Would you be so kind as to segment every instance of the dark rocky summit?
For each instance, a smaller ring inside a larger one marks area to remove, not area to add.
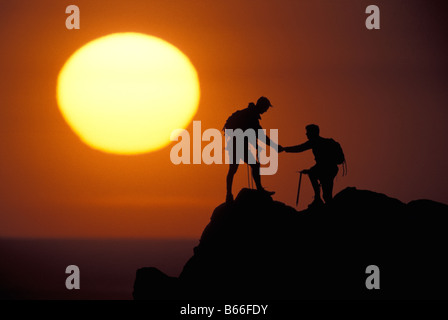
[[[345,299],[383,299],[448,298],[448,264],[446,260],[448,209],[447,205],[428,200],[417,200],[406,204],[382,194],[354,188],[347,188],[336,195],[332,203],[318,209],[298,211],[255,190],[242,189],[232,204],[220,204],[215,210],[201,237],[200,242],[178,278],[169,277],[154,268],[143,268],[138,270],[133,293],[135,299]],[[380,268],[380,290],[368,290],[365,284],[367,276],[366,267],[374,264]]]

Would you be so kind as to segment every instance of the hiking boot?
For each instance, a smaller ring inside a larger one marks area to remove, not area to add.
[[[226,203],[231,203],[235,200],[234,199],[232,194],[227,194],[226,197]]]
[[[308,209],[313,209],[321,207],[325,204],[324,203],[321,199],[315,199],[312,203],[308,205]]]

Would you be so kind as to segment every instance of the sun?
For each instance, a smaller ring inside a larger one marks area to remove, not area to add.
[[[76,51],[67,61],[59,73],[57,84],[57,100],[60,111],[71,128],[85,143],[95,149],[110,153],[121,154],[139,154],[157,150],[169,144],[171,131],[188,126],[197,111],[200,97],[199,79],[196,70],[186,55],[174,46],[159,38],[139,33],[115,33],[93,40]]]

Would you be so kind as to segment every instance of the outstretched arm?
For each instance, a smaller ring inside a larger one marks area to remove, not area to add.
[[[271,146],[269,147],[275,148],[279,151],[284,148],[269,138],[263,131],[259,131],[259,134],[262,134],[264,138],[264,140],[262,139],[261,141],[267,145],[265,146]],[[260,136],[257,138],[260,139]]]
[[[304,143],[299,145],[288,147],[284,147],[283,150],[290,153],[297,153],[305,151],[311,149],[311,143],[308,141]]]

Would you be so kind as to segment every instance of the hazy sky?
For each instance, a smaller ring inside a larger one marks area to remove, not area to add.
[[[406,202],[414,199],[425,198],[448,203],[447,179],[448,61],[448,31],[444,1],[362,1],[358,0],[294,1],[102,1],[96,0],[67,2],[22,0],[18,1],[0,1],[0,136],[1,150],[0,171],[1,185],[0,236],[79,237],[199,237],[214,208],[225,200],[226,165],[172,165],[169,154],[172,145],[153,153],[137,156],[111,155],[91,149],[78,138],[65,122],[56,104],[56,82],[59,71],[73,52],[91,40],[115,32],[141,32],[159,37],[176,46],[188,56],[198,71],[201,89],[201,102],[194,120],[201,120],[203,128],[221,128],[228,115],[264,94],[275,106],[262,119],[262,127],[279,129],[279,142],[285,146],[305,142],[304,125],[311,123],[320,124],[322,136],[334,138],[342,144],[348,161],[348,176],[336,178],[335,191],[351,186],[381,192]],[[261,178],[266,188],[277,192],[274,199],[294,205],[298,177],[295,171],[313,165],[312,152],[300,154],[280,154],[278,174]],[[375,3],[381,10],[381,29],[369,31],[365,26],[365,7]],[[67,30],[65,7],[70,4],[78,5],[81,12],[81,30]],[[241,166],[234,183],[234,194],[247,185],[246,167]],[[313,199],[311,187],[307,181],[302,184],[302,208]]]

